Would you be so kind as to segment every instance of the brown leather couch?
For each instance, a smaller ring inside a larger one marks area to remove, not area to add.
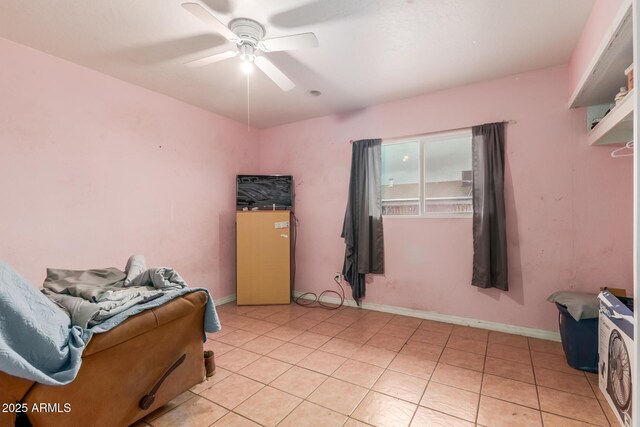
[[[203,346],[203,321],[207,295],[203,292],[193,292],[132,317],[108,332],[94,335],[83,354],[81,367],[75,380],[64,386],[51,386],[39,384],[0,372],[0,426],[14,426],[16,414],[5,411],[8,405],[18,402],[25,403],[28,409],[27,415],[33,427],[126,426],[137,421],[204,379]],[[138,406],[142,398],[150,392],[167,371],[184,354],[186,359],[166,379],[158,389],[153,404],[145,411]],[[43,412],[33,412],[34,404]]]

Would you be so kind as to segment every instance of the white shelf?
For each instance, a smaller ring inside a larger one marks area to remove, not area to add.
[[[624,71],[633,61],[633,25],[631,1],[624,1],[609,32],[573,93],[569,103],[570,108],[583,107],[594,105],[612,103],[615,95],[621,87],[626,87],[627,81]]]
[[[635,89],[627,94],[624,99],[605,116],[588,134],[588,140],[590,145],[601,145],[619,143],[624,143],[633,140],[633,132],[634,122],[633,117],[634,107]]]

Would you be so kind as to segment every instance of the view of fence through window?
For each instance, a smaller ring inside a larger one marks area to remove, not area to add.
[[[382,193],[383,215],[394,216],[449,216],[454,215],[467,216],[472,213],[472,185],[471,130],[460,131],[426,135],[404,140],[383,141],[382,150]]]

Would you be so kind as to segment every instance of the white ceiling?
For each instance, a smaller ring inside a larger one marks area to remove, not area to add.
[[[236,17],[250,17],[266,26],[267,38],[311,31],[317,35],[320,45],[317,49],[270,53],[268,57],[298,85],[293,91],[284,92],[257,70],[250,77],[251,125],[262,128],[327,114],[350,111],[383,102],[511,74],[567,63],[595,0],[214,0],[202,0],[224,24]],[[195,69],[184,67],[183,63],[213,53],[235,48],[183,9],[180,0],[1,0],[0,5],[0,36],[201,107],[242,122],[247,122],[247,81],[239,69],[238,58]],[[324,95],[316,98],[307,95],[308,90],[320,90]]]

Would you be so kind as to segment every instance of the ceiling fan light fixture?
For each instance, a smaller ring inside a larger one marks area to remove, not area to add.
[[[240,59],[244,62],[250,63],[254,61],[255,57],[255,55],[247,54],[241,54],[240,57]]]
[[[249,75],[250,74],[253,72],[254,66],[252,61],[245,61],[243,60],[240,67],[242,72],[245,74]]]
[[[248,63],[250,63],[254,61],[255,57],[255,51],[254,47],[250,44],[244,44],[244,43],[239,46],[240,54],[240,58],[243,62]]]

